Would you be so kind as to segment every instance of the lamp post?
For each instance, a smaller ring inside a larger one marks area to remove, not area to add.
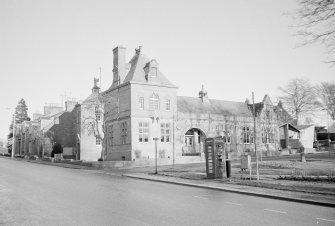
[[[157,140],[160,139],[156,137],[152,139],[155,141],[155,174],[158,174],[157,167]]]
[[[256,170],[257,180],[259,180],[259,174],[258,157],[257,147],[256,143],[257,140],[256,131],[257,133],[256,128],[256,114],[254,100],[254,92],[252,92],[253,109],[253,113],[254,125],[254,144],[255,148],[256,160]]]

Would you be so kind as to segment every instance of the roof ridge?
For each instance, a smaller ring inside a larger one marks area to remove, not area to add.
[[[214,99],[208,98],[208,100],[221,101],[233,103],[238,103],[245,104],[245,102],[241,101],[234,101],[226,100]],[[200,97],[196,97],[184,96],[176,96],[179,97],[194,98],[198,99]]]

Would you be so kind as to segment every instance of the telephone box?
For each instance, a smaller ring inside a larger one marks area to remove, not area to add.
[[[223,161],[224,155],[224,150],[225,144],[223,138],[207,138],[205,141],[205,148],[206,166],[206,170],[207,178],[212,179],[218,178],[222,178],[223,177],[224,167],[224,159]]]

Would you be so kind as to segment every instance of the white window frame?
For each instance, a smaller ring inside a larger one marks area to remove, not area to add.
[[[159,102],[160,100],[158,94],[153,93],[150,97],[149,102],[149,106],[150,110],[159,110],[160,108],[160,102]]]
[[[100,106],[95,106],[95,113],[96,119],[97,121],[101,121],[101,111],[99,107]]]
[[[97,137],[96,138],[96,146],[101,146],[102,141],[101,138]]]
[[[147,122],[139,122],[139,131],[138,129],[139,133],[139,143],[148,143],[149,141],[149,123]]]
[[[152,78],[156,78],[157,76],[157,70],[158,72],[157,67],[151,67],[150,73],[150,77]]]
[[[248,126],[244,126],[242,127],[241,138],[241,143],[246,144],[252,144],[254,141],[253,131],[252,130],[253,128]]]
[[[139,97],[139,109],[144,110],[144,97],[140,96],[142,97]]]
[[[170,143],[171,137],[171,124],[169,123],[161,123],[161,143]]]
[[[170,99],[165,99],[165,109],[166,111],[170,111],[171,104]]]

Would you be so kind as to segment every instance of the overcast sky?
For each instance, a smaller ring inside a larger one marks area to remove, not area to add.
[[[94,77],[99,77],[99,67],[102,67],[102,91],[111,86],[112,78],[113,56],[112,49],[119,44],[127,47],[127,62],[133,56],[135,47],[142,46],[142,51],[147,57],[158,61],[160,69],[170,81],[179,87],[178,95],[187,96],[197,96],[202,84],[208,92],[210,98],[235,101],[243,101],[247,98],[251,99],[251,92],[255,91],[255,101],[261,101],[265,94],[269,94],[273,102],[277,102],[278,86],[284,86],[291,78],[309,78],[313,84],[323,81],[334,81],[335,68],[321,61],[326,60],[325,50],[320,46],[297,48],[298,39],[292,36],[294,30],[288,26],[293,25],[292,17],[284,15],[297,7],[295,0],[255,0],[251,1],[239,0],[226,1],[222,0],[132,0],[119,1],[105,0],[0,0],[0,67],[1,81],[0,138],[6,138],[14,109],[6,109],[17,105],[20,98],[24,98],[28,106],[30,117],[35,112],[41,112],[45,103],[60,103],[64,94],[79,99],[85,99],[91,92]]]

